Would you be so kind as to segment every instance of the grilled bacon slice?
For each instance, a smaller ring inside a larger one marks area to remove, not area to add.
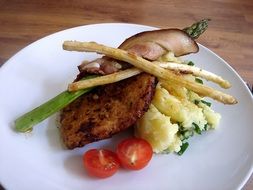
[[[185,32],[181,30],[177,29],[160,29],[162,30],[147,31],[139,33],[125,40],[118,48],[126,50],[131,53],[142,57],[149,60],[153,61],[157,59],[169,51],[172,51],[176,56],[180,56],[185,55],[191,53],[195,53],[199,51],[198,44]],[[82,76],[87,73],[93,73],[100,74],[104,75],[113,73],[118,71],[124,69],[131,67],[129,64],[104,56],[88,63],[84,63],[79,66],[80,75]]]
[[[124,41],[118,48],[123,49],[142,57],[153,61],[155,60],[167,52],[172,51],[176,56],[180,56],[185,55],[191,53],[195,53],[199,51],[198,45],[187,33],[182,30],[178,29],[159,29],[161,30],[148,31],[142,32],[132,36]]]

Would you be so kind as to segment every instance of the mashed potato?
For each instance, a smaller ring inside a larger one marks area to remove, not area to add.
[[[157,86],[154,98],[153,97],[152,103],[149,109],[140,120],[139,120],[135,129],[136,136],[146,139],[152,146],[154,153],[171,152],[179,152],[188,138],[195,134],[195,133],[200,134],[204,131],[211,129],[215,129],[218,125],[221,118],[220,114],[214,112],[204,100],[197,94],[181,86],[176,85],[167,81],[160,80],[159,84]],[[158,61],[167,62],[175,62],[181,64],[189,64],[189,62],[184,62],[179,58],[174,56],[173,52],[168,52],[168,53],[159,58]],[[184,76],[187,80],[196,81],[195,77],[189,74]]]
[[[171,62],[182,63],[181,59],[179,57],[175,57],[174,53],[173,52],[169,52],[159,58],[158,61],[165,62]]]
[[[218,125],[220,121],[221,117],[221,115],[220,114],[215,112],[208,106],[202,103],[201,102],[199,106],[203,108],[203,112],[205,116],[205,118],[210,127],[211,128],[215,129]]]
[[[210,127],[211,128],[215,129],[218,125],[220,121],[221,117],[222,116],[218,113],[214,112],[211,108],[201,101],[203,99],[195,93],[189,90],[188,95],[190,101],[195,103],[195,105],[197,100],[197,106],[201,108],[203,113],[205,117],[205,119]]]
[[[196,105],[187,99],[181,99],[181,100],[176,97],[172,95],[164,88],[163,88],[159,85],[157,85],[156,92],[154,98],[152,102],[157,108],[159,111],[167,116],[171,117],[172,121],[179,123],[182,123],[183,128],[191,128],[193,123],[197,124],[202,131],[207,123],[207,122],[201,108]]]
[[[177,124],[172,124],[170,120],[170,117],[166,116],[157,110],[157,108],[152,104],[151,104],[149,109],[139,121],[138,120],[137,126],[135,129],[136,136],[142,138],[146,140],[150,143],[152,147],[154,152],[157,153],[161,152],[166,149],[170,148],[172,152],[173,151],[179,151],[182,143],[178,137],[177,138],[178,126]]]
[[[220,114],[214,112],[209,106],[204,103],[203,99],[193,92],[189,91],[183,87],[179,87],[175,85],[171,84],[166,87],[166,85],[164,86],[159,83],[157,86],[154,98],[153,97],[152,103],[149,109],[140,120],[139,120],[135,129],[136,136],[140,137],[148,141],[151,145],[155,153],[168,152],[176,152],[180,151],[182,143],[189,138],[192,134],[196,133],[201,134],[201,132],[209,129],[216,128],[221,118]]]

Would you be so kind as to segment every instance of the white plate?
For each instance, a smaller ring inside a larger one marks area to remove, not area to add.
[[[173,154],[167,155],[155,155],[148,167],[140,171],[133,172],[121,170],[111,178],[101,180],[90,178],[82,168],[82,154],[92,147],[108,147],[115,148],[115,143],[122,137],[119,136],[70,151],[62,147],[55,121],[55,115],[36,126],[32,134],[20,134],[13,131],[13,121],[19,116],[56,95],[66,89],[67,84],[73,80],[78,72],[76,67],[83,60],[96,58],[97,54],[92,54],[62,51],[62,44],[64,40],[94,41],[116,47],[126,38],[140,31],[155,29],[151,27],[129,24],[97,24],[74,28],[53,34],[38,41],[23,49],[0,68],[0,84],[1,88],[0,99],[0,182],[8,189],[49,189],[60,190],[69,189],[73,190],[86,189],[108,189],[112,190],[139,189],[151,190],[156,189],[194,189],[227,190],[240,188],[246,182],[252,170],[253,160],[253,116],[253,100],[248,90],[242,80],[230,66],[223,60],[206,48],[201,45],[199,53],[187,57],[203,68],[216,73],[231,81],[233,87],[225,92],[232,94],[238,99],[239,103],[233,106],[226,106],[220,103],[214,102],[212,107],[223,116],[218,129],[200,136],[196,136],[191,140],[189,148],[182,157]]]

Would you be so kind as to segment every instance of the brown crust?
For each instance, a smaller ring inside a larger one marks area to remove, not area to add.
[[[79,98],[65,108],[63,110],[60,117],[61,127],[60,129],[63,140],[67,148],[71,149],[84,146],[86,144],[103,139],[109,138],[113,135],[134,125],[139,118],[147,111],[154,94],[157,81],[155,77],[145,73],[144,73],[137,76],[115,83],[99,87],[92,92]]]

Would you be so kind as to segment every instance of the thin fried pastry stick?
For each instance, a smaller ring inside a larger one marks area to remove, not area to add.
[[[134,76],[143,72],[139,69],[135,68],[130,68],[132,69],[128,69],[111,74],[87,80],[78,81],[73,83],[69,84],[68,89],[70,91],[76,91],[80,89],[83,89],[96,86],[117,82],[124,79]],[[160,67],[172,70],[179,72],[183,74],[191,74],[195,76],[201,77],[214,82],[218,84],[222,87],[224,88],[228,88],[231,86],[229,82],[214,74],[196,67],[170,62],[151,62],[160,66]]]
[[[229,81],[225,80],[221,77],[213,73],[199,68],[194,66],[184,65],[186,64],[181,64],[170,62],[152,62],[155,63],[161,67],[164,68],[176,71],[178,71],[200,77],[205,79],[209,81],[211,81],[220,85],[220,87],[225,88],[227,88],[226,89],[231,87],[231,83],[230,85]]]
[[[81,89],[86,89],[86,88],[98,86],[116,82],[126,79],[139,74],[143,71],[137,68],[131,68],[129,69],[128,69],[111,74],[102,76],[95,78],[92,80],[87,80],[86,82],[83,80],[79,81],[69,84],[68,89],[70,91],[77,91]]]
[[[234,104],[238,101],[232,96],[216,90],[212,88],[187,80],[183,77],[174,73],[173,71],[167,70],[155,64],[138,56],[131,54],[126,51],[120,49],[108,47],[94,42],[85,42],[69,41],[65,41],[63,45],[63,49],[70,51],[89,52],[96,52],[102,54],[104,54],[109,57],[123,61],[127,62],[144,71],[164,80],[169,80],[173,82],[178,85],[184,86],[184,87],[197,93],[202,96],[207,96],[221,102],[225,104]]]

